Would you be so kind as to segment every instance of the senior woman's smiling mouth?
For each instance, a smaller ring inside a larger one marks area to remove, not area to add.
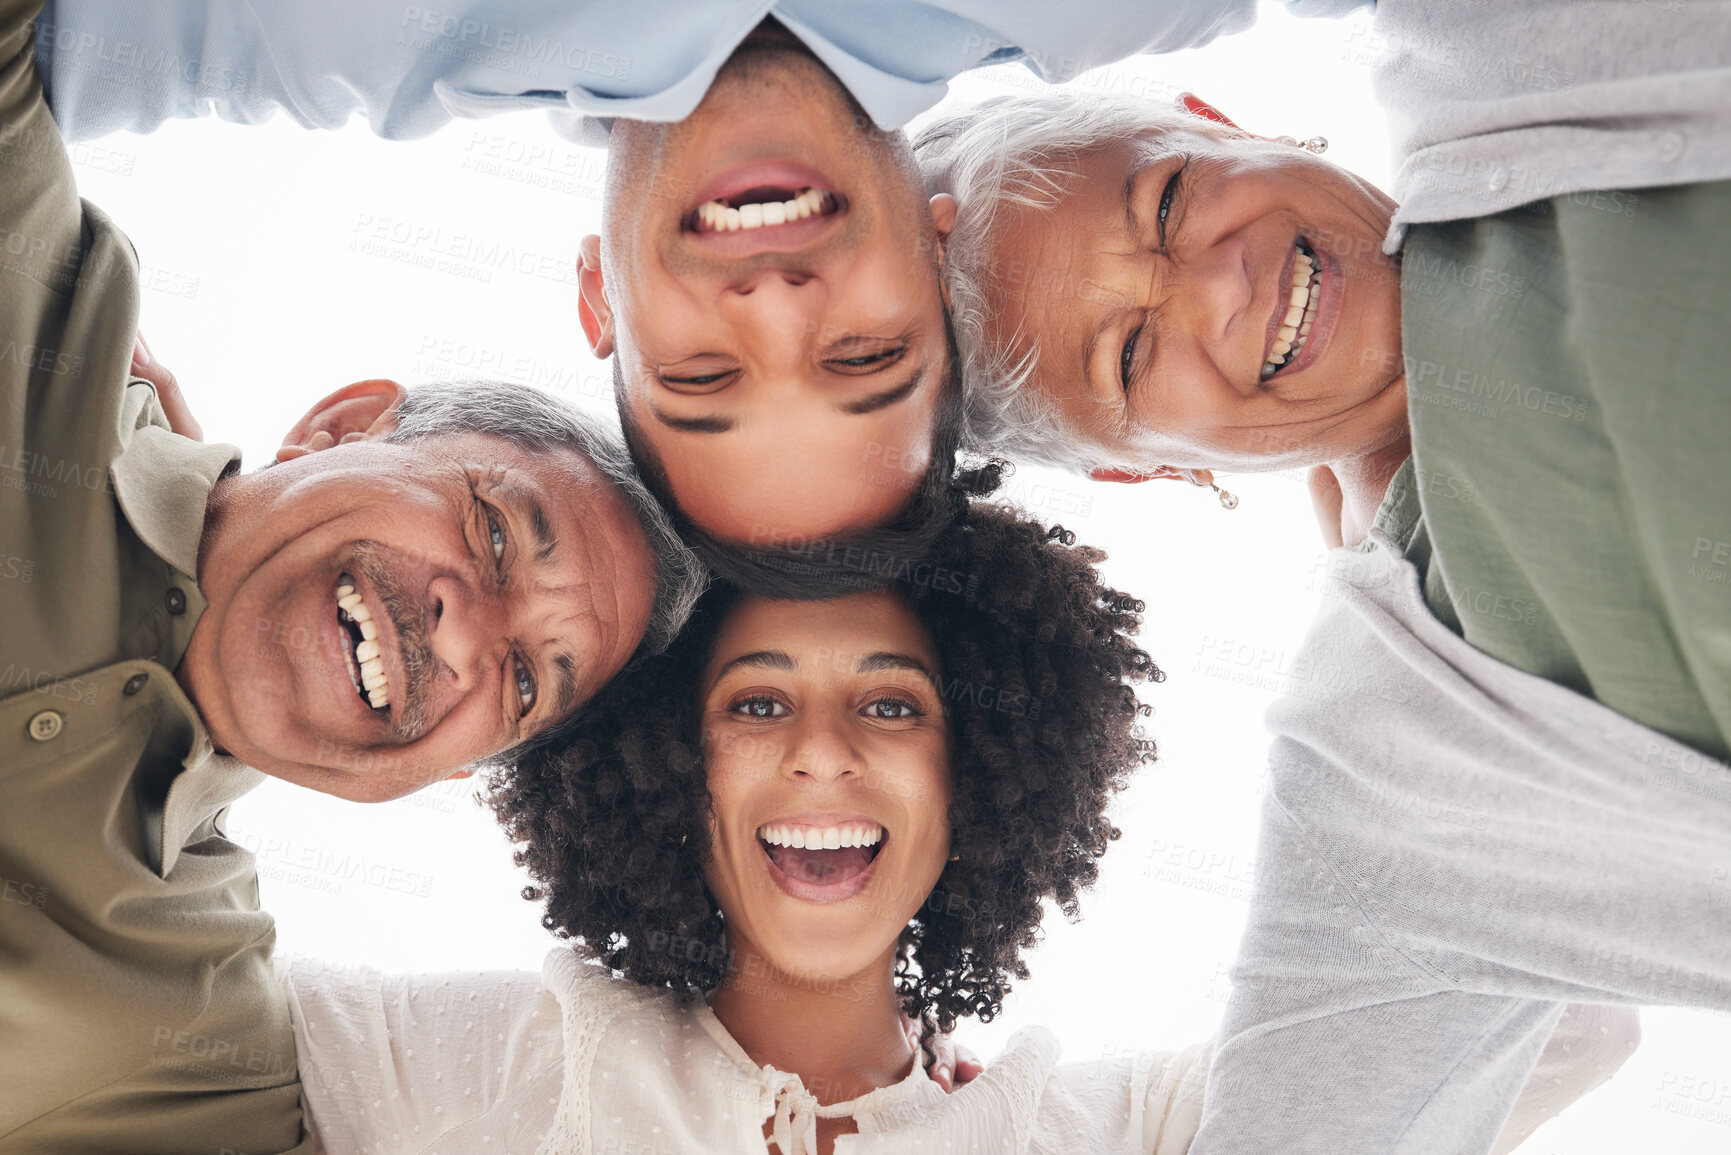
[[[1265,381],[1288,365],[1299,360],[1317,317],[1318,306],[1322,295],[1322,273],[1314,252],[1301,236],[1294,244],[1275,288],[1274,310],[1269,323],[1271,334],[1259,379]]]

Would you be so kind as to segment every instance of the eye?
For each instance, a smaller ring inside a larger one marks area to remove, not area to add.
[[[886,696],[874,700],[867,705],[866,712],[869,717],[884,719],[909,719],[923,716],[922,712],[912,702],[891,696]]]
[[[1129,335],[1122,348],[1120,362],[1120,379],[1123,390],[1128,393],[1131,387],[1133,363],[1138,341],[1145,327],[1145,323],[1137,326]]]
[[[696,386],[700,387],[714,384],[730,376],[732,371],[721,372],[684,377],[662,375],[661,379],[664,384],[671,385]]]
[[[520,717],[527,716],[532,710],[536,700],[536,683],[533,672],[525,662],[513,659],[513,676],[521,708]]]
[[[786,716],[791,712],[784,703],[772,697],[760,695],[735,700],[728,708],[729,712],[749,718],[770,718]]]
[[[1169,216],[1181,188],[1180,179],[1184,171],[1184,166],[1180,165],[1173,173],[1164,187],[1158,209],[1157,217],[1162,249],[1168,244],[1167,225]]]
[[[892,348],[881,350],[853,357],[831,359],[825,363],[833,368],[848,370],[861,370],[872,369],[895,363],[905,355],[907,348],[906,344]]]
[[[496,511],[492,506],[482,503],[486,521],[488,535],[496,564],[502,561],[507,540],[506,532]]]

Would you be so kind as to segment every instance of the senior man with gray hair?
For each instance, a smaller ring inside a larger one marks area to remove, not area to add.
[[[82,203],[33,65],[28,22],[35,4],[0,1],[0,499],[0,988],[0,1151],[77,1152],[304,1151],[290,1010],[272,972],[273,919],[260,910],[253,856],[223,836],[227,806],[269,775],[353,800],[391,799],[550,734],[640,649],[662,646],[678,629],[702,582],[701,570],[635,475],[618,440],[552,399],[510,386],[354,382],[316,403],[288,434],[272,468],[241,474],[236,449],[174,434],[153,387],[129,372],[138,316],[138,265],[129,241],[98,208]]]

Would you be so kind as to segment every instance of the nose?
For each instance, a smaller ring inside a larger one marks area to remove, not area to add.
[[[1222,347],[1240,328],[1240,323],[1247,322],[1259,330],[1262,320],[1248,314],[1255,300],[1255,288],[1249,271],[1248,248],[1241,238],[1229,237],[1188,253],[1182,265],[1183,273],[1172,297],[1183,302],[1192,322],[1190,328],[1203,343]]]
[[[757,345],[761,355],[773,360],[800,357],[817,331],[828,302],[828,286],[824,278],[805,270],[764,266],[731,282],[721,293],[718,308],[723,320],[748,341]]]
[[[428,643],[445,676],[458,691],[473,690],[492,666],[507,634],[503,608],[497,600],[485,597],[455,577],[439,576],[430,583]]]
[[[863,773],[865,769],[864,761],[844,730],[826,719],[812,717],[808,714],[800,723],[794,741],[784,756],[782,771],[792,777],[813,782],[827,782]]]

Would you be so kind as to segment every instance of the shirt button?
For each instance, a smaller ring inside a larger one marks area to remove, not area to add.
[[[186,606],[186,594],[177,587],[170,587],[165,596],[166,607],[171,615],[179,615],[185,612]]]
[[[138,673],[130,677],[123,686],[123,694],[129,696],[135,695],[145,686],[148,680],[148,674]]]
[[[41,742],[49,741],[58,736],[63,728],[63,716],[55,710],[43,710],[31,717],[28,723],[28,731],[32,739]]]

